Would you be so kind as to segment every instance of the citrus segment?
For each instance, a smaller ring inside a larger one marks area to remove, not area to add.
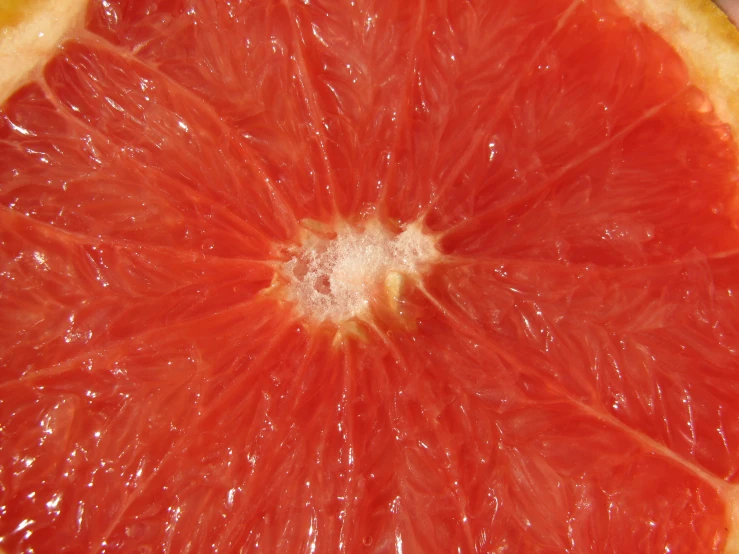
[[[289,214],[288,208],[271,209],[277,191],[256,157],[248,152],[241,138],[227,127],[207,106],[190,97],[190,92],[171,87],[166,77],[156,75],[157,71],[127,56],[123,56],[97,42],[91,44],[69,43],[63,53],[46,67],[46,81],[52,93],[57,96],[64,110],[102,134],[90,138],[111,141],[117,148],[116,154],[125,158],[127,152],[133,150],[143,163],[160,171],[164,179],[173,179],[181,186],[188,186],[217,206],[226,205],[237,212],[241,219],[253,225],[260,225],[270,237],[285,238],[295,223],[284,221]],[[244,185],[245,181],[252,185],[247,189]]]
[[[178,324],[134,335],[125,343],[119,342],[48,371],[27,372],[21,381],[4,383],[3,390],[18,400],[14,407],[3,404],[4,433],[14,444],[13,452],[3,452],[3,465],[14,480],[8,483],[20,500],[5,505],[4,524],[13,529],[30,519],[41,523],[34,531],[34,542],[51,544],[61,540],[78,549],[93,550],[122,540],[162,543],[167,510],[175,495],[188,504],[203,500],[189,462],[181,465],[182,460],[207,459],[210,455],[218,468],[228,460],[214,461],[224,453],[214,438],[208,445],[193,441],[201,420],[210,422],[213,437],[223,411],[214,409],[220,399],[227,403],[229,424],[239,422],[260,405],[253,396],[262,396],[263,388],[249,385],[269,377],[272,364],[286,364],[273,354],[300,355],[300,341],[285,341],[285,323],[279,321],[270,306],[236,307],[220,314],[186,320]],[[271,341],[237,347],[233,339],[235,332],[240,337],[262,333],[277,336]],[[152,516],[128,521],[125,517],[147,503]],[[28,430],[24,423],[37,417],[44,424]],[[222,338],[216,341],[198,330],[207,327]],[[60,482],[78,483],[71,489],[57,487]],[[84,391],[75,391],[74,383],[85,382]],[[207,370],[198,356],[208,357]],[[119,529],[114,529],[119,521],[129,522]],[[250,360],[258,367],[247,372]],[[23,537],[11,536],[4,539],[17,541]],[[66,531],[57,532],[57,524]],[[192,494],[185,491],[194,485]],[[274,358],[266,360],[268,351]]]
[[[585,265],[568,267],[541,261],[487,261],[453,265],[430,276],[429,290],[460,323],[488,340],[515,348],[515,358],[532,370],[552,388],[608,413],[667,446],[683,458],[699,464],[713,474],[732,480],[736,479],[739,460],[735,436],[738,414],[731,400],[739,394],[735,345],[739,337],[732,323],[737,306],[733,291],[738,284],[735,272],[737,254],[716,260],[701,258],[641,269],[615,270]]]
[[[427,205],[438,191],[450,191],[472,155],[477,159],[480,147],[489,148],[491,135],[486,128],[507,112],[509,99],[514,95],[518,81],[530,68],[538,53],[547,48],[552,36],[564,27],[576,4],[568,1],[536,2],[526,5],[511,2],[468,4],[452,7],[446,2],[425,2],[417,10],[417,30],[414,45],[402,67],[407,80],[405,94],[407,105],[392,111],[398,118],[394,150],[389,153],[394,163],[384,180],[381,203],[390,217],[411,221],[429,210]]]
[[[737,286],[739,282],[739,237],[736,227],[737,146],[694,74],[662,36],[626,16],[613,1],[388,2],[240,1],[91,2],[84,26],[66,28],[69,39],[3,106],[0,127],[0,426],[0,544],[4,551],[431,552],[729,552],[735,548],[739,455]]]
[[[590,43],[575,31],[551,41],[528,79],[525,75],[516,96],[503,113],[491,112],[482,121],[495,121],[495,131],[473,145],[474,151],[460,170],[459,180],[435,201],[430,225],[452,235],[457,231],[469,240],[494,229],[511,235],[510,217],[519,225],[531,224],[512,232],[523,241],[535,239],[542,216],[570,227],[575,242],[585,246],[590,237],[599,244],[593,250],[607,255],[607,245],[622,241],[633,245],[649,241],[645,246],[683,248],[693,243],[681,233],[707,232],[703,241],[726,240],[718,249],[730,247],[737,238],[728,209],[736,197],[736,157],[733,139],[716,120],[705,97],[690,87],[681,61],[658,36],[645,29],[634,29],[632,23],[605,10],[600,13],[588,5],[577,8],[568,21],[568,29],[597,28]],[[688,158],[685,141],[693,145],[695,120],[703,119],[706,145],[703,156],[693,150]],[[524,255],[531,246],[492,236],[487,240],[477,239],[476,244],[487,247],[505,246]],[[667,198],[684,205],[685,219],[668,223],[663,204]],[[552,233],[552,255],[568,257],[568,238]],[[621,221],[603,221],[588,230],[591,218],[617,216]],[[586,58],[607,68],[596,72],[582,59]],[[568,203],[578,216],[559,214]],[[649,60],[643,60],[643,49],[657,54]],[[697,212],[705,216],[699,223],[691,215]],[[577,124],[584,117],[589,125]]]
[[[299,17],[293,7],[273,2],[258,2],[234,5],[191,4],[184,2],[163,2],[145,6],[129,3],[91,6],[90,28],[158,69],[180,88],[190,91],[207,101],[248,147],[246,153],[269,164],[271,184],[285,197],[297,220],[309,217],[326,220],[333,212],[337,190],[333,167],[328,164],[327,121],[318,121],[314,75],[308,71],[304,51],[305,33],[294,28],[294,20]],[[193,66],[192,59],[202,60],[202,65]],[[243,77],[244,73],[252,76],[246,82]],[[177,24],[169,25],[165,22],[177,20]]]
[[[716,489],[717,477],[705,482],[706,472],[678,458],[666,459],[648,438],[617,424],[599,407],[591,410],[578,395],[565,390],[547,373],[553,370],[545,357],[505,346],[517,344],[479,331],[428,307],[429,299],[422,293],[412,300],[426,314],[412,332],[394,331],[391,336],[397,346],[396,357],[411,375],[423,374],[413,379],[413,396],[423,407],[423,416],[407,414],[406,436],[420,435],[411,443],[425,456],[441,456],[427,466],[445,468],[450,498],[441,502],[459,512],[455,520],[462,523],[466,517],[473,536],[485,540],[483,550],[510,548],[526,551],[563,552],[580,544],[597,544],[598,550],[619,552],[631,549],[698,548],[712,537],[710,521],[726,514],[722,497]],[[676,527],[658,538],[655,520],[669,505]],[[452,550],[463,544],[464,530],[460,524],[456,537],[445,544]],[[611,527],[623,518],[624,535],[615,536]],[[421,353],[414,345],[420,342],[427,345]],[[413,535],[431,534],[429,529],[418,530]],[[626,525],[627,513],[638,514]],[[433,540],[439,545],[441,535],[435,533]],[[430,547],[422,542],[416,551]],[[629,506],[638,497],[639,507]],[[463,422],[474,417],[475,425]],[[695,527],[702,530],[693,537]]]

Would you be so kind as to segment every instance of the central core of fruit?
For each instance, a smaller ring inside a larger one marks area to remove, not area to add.
[[[368,316],[372,302],[385,298],[393,309],[397,309],[397,302],[404,279],[417,277],[424,267],[438,257],[434,239],[423,233],[419,224],[412,224],[396,235],[375,220],[359,228],[345,225],[331,231],[320,224],[311,224],[302,237],[302,244],[291,252],[292,257],[285,264],[284,277],[288,280],[291,300],[295,302],[302,315],[320,321],[332,321],[337,323],[354,318],[362,318]]]

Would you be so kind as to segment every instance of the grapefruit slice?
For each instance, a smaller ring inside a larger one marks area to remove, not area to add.
[[[0,547],[3,552],[583,552],[739,553],[739,232],[737,228],[737,32],[708,3],[619,0],[383,1],[256,0],[242,3],[198,0],[39,2],[6,26],[0,52],[5,67],[0,134]]]

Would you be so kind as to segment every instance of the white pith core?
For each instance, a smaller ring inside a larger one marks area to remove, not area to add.
[[[420,225],[416,224],[409,226],[399,234],[395,235],[375,221],[360,229],[347,226],[339,228],[333,238],[321,238],[312,234],[308,235],[301,246],[285,264],[284,275],[289,284],[289,296],[301,314],[315,320],[339,322],[368,315],[372,299],[382,292],[382,286],[389,282],[396,283],[398,275],[416,277],[424,266],[438,257],[434,239],[421,231]]]

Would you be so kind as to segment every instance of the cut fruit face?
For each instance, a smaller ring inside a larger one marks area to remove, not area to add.
[[[6,100],[0,116],[0,552],[323,552],[739,553],[739,232],[737,225],[738,150],[730,122],[716,115],[728,106],[702,90],[691,58],[625,11],[632,2],[606,0],[334,1],[93,0],[64,39]],[[655,1],[642,9],[643,21],[662,10]]]

